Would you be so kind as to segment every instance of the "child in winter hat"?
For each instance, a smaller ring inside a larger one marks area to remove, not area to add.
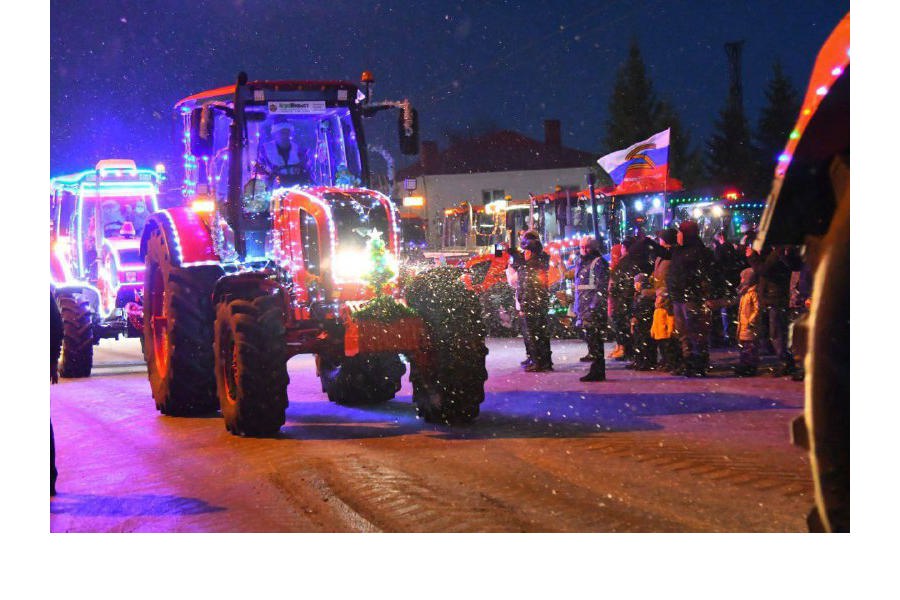
[[[746,267],[741,273],[738,291],[741,296],[738,313],[738,325],[737,336],[740,346],[740,359],[735,371],[738,376],[751,376],[756,375],[759,361],[758,348],[758,328],[760,313],[755,270]]]

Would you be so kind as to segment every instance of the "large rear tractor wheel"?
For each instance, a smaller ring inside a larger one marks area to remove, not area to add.
[[[395,397],[402,385],[401,381],[406,369],[398,354],[374,354],[349,357],[336,360],[323,356],[317,356],[317,367],[322,384],[323,391],[327,393],[330,401],[349,406],[373,405],[385,402]]]
[[[158,410],[165,415],[178,416],[205,414],[216,411],[213,343],[213,322],[212,293],[215,282],[223,275],[222,269],[215,265],[186,268],[173,265],[168,241],[161,230],[157,229],[150,236],[147,246],[144,303],[144,351],[152,393]]]
[[[92,369],[94,340],[92,322],[93,313],[88,302],[79,296],[71,296],[63,295],[59,299],[60,312],[63,320],[64,334],[59,372],[60,376],[67,378],[75,378],[88,377]]]
[[[850,532],[850,383],[850,269],[849,168],[843,161],[835,160],[831,172],[837,205],[829,231],[822,242],[820,258],[815,272],[809,319],[809,343],[806,358],[806,392],[805,419],[816,500],[816,511],[810,524],[813,531]]]
[[[284,315],[281,296],[260,290],[257,294],[249,294],[242,298],[225,300],[218,303],[216,310],[215,331],[215,369],[218,398],[227,429],[235,435],[258,436],[276,435],[284,422],[288,404],[287,387],[289,380],[286,363]]]
[[[421,355],[413,358],[410,374],[413,390],[413,398],[418,414],[428,422],[453,425],[468,423],[477,417],[484,398],[484,383],[488,377],[485,362],[488,350],[485,344],[485,327],[478,298],[460,282],[456,269],[442,267],[423,273],[410,284],[407,294],[408,303],[424,320],[429,344]]]

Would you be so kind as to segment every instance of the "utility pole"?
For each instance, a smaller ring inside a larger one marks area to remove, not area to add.
[[[744,40],[729,42],[725,44],[725,50],[729,63],[729,101],[740,109],[740,113],[743,114],[742,64],[742,52]]]

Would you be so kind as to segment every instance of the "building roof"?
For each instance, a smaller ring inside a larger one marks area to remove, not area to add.
[[[595,163],[598,155],[560,145],[546,144],[510,130],[501,130],[457,142],[442,151],[437,151],[433,143],[424,142],[419,162],[399,170],[397,175],[398,179],[412,178],[424,175],[475,173],[587,167]],[[433,156],[428,156],[430,145]]]

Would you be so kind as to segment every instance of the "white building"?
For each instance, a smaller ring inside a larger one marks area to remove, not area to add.
[[[408,198],[401,210],[404,215],[424,218],[428,225],[428,237],[431,248],[439,247],[442,219],[445,210],[466,202],[476,206],[482,206],[509,195],[514,199],[526,199],[531,194],[543,194],[554,191],[557,187],[572,190],[584,189],[587,174],[597,158],[594,154],[562,146],[559,120],[546,120],[545,125],[545,139],[542,143],[512,131],[497,131],[452,145],[440,152],[435,142],[423,141],[419,162],[397,172],[395,198]]]

